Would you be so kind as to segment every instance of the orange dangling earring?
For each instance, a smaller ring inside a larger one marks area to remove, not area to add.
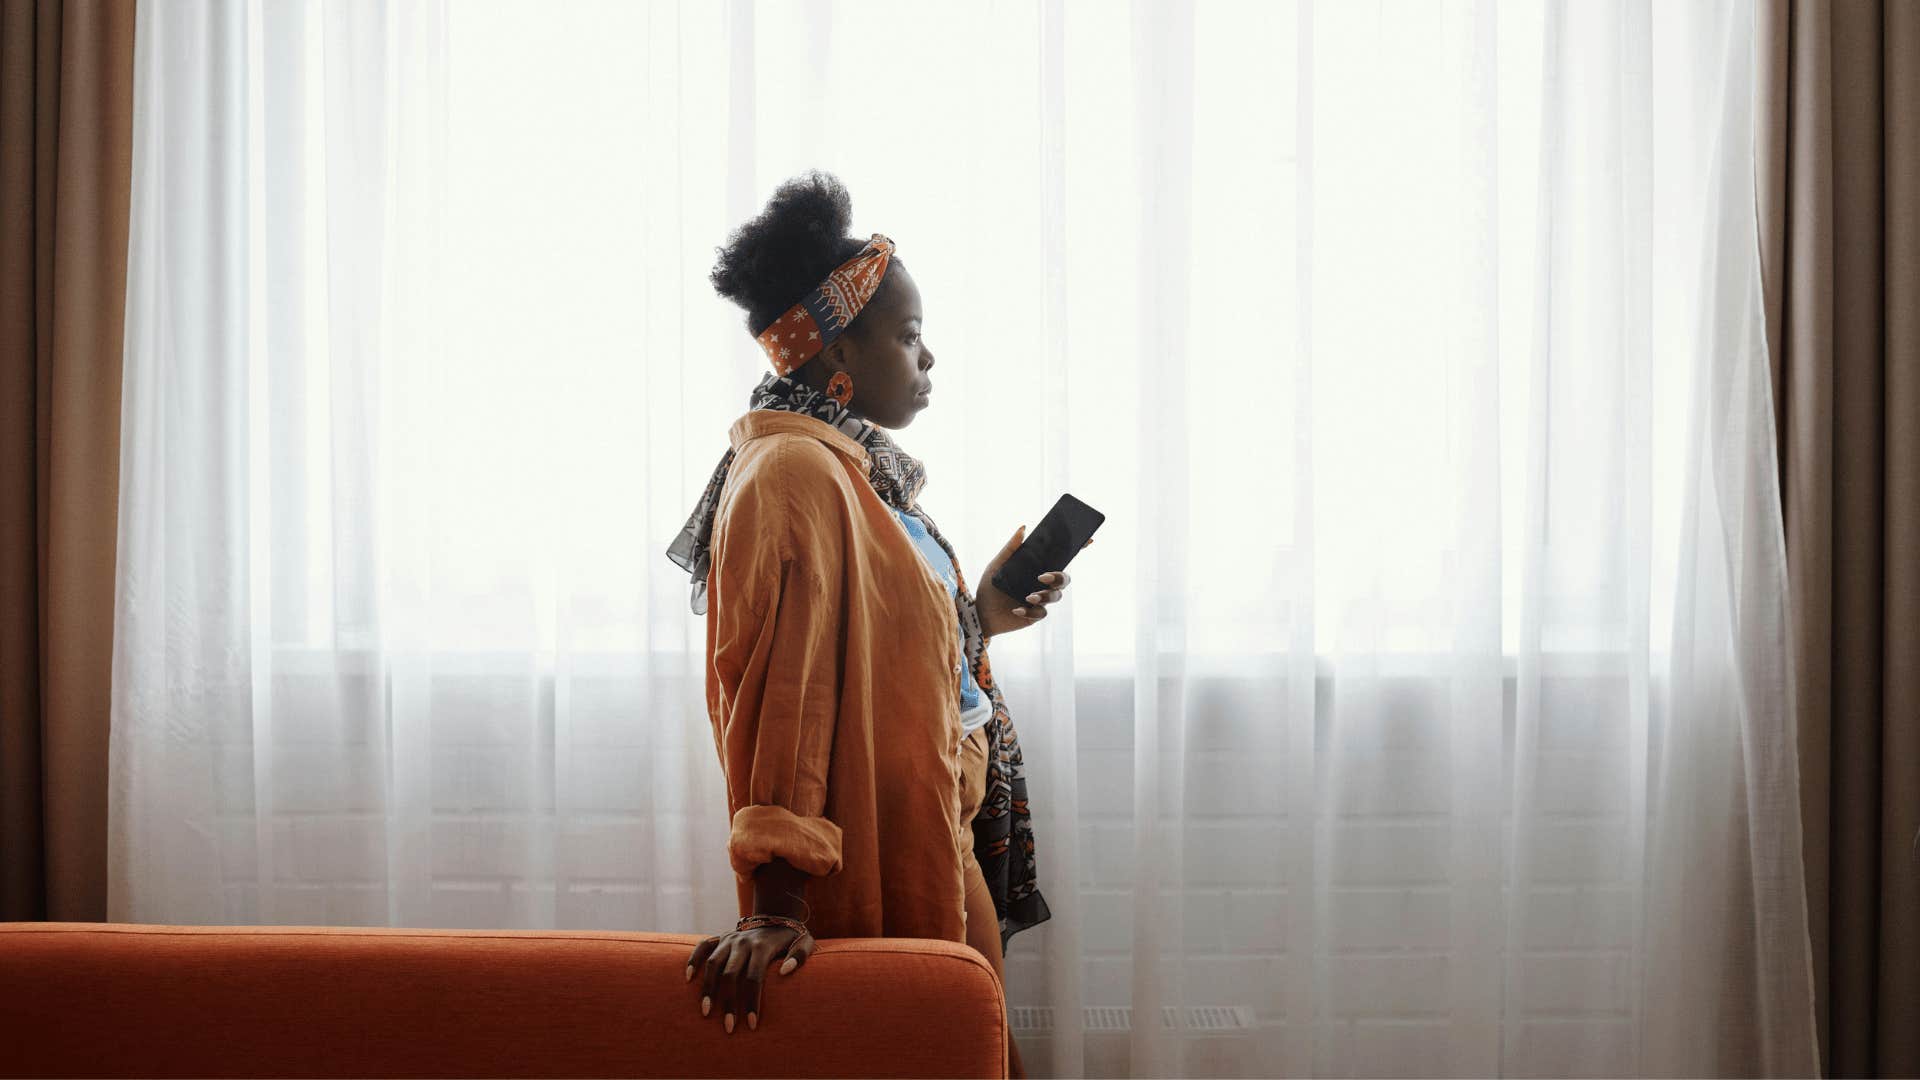
[[[843,407],[847,407],[852,394],[853,382],[851,376],[846,371],[838,371],[830,379],[827,385],[826,394]]]

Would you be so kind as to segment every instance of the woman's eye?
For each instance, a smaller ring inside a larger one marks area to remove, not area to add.
[[[917,333],[913,333],[907,336],[910,342],[917,342],[921,336]]]

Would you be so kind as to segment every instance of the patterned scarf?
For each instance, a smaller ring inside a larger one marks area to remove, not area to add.
[[[1038,889],[1033,835],[1022,752],[1002,694],[993,679],[975,602],[955,553],[927,512],[916,504],[927,478],[923,464],[895,444],[885,429],[856,416],[822,392],[787,376],[768,372],[750,394],[749,409],[775,409],[806,414],[826,422],[859,442],[870,456],[869,483],[883,501],[918,518],[953,563],[957,582],[956,601],[968,662],[976,682],[991,698],[994,713],[985,728],[989,747],[985,795],[972,823],[975,855],[994,900],[1004,949],[1013,934],[1047,920],[1052,914]],[[704,615],[712,529],[720,493],[735,453],[730,446],[724,453],[690,517],[667,551],[668,558],[691,572],[693,613]]]

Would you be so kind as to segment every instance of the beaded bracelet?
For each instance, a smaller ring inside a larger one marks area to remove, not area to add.
[[[755,914],[742,917],[736,924],[736,932],[771,925],[778,925],[793,929],[803,935],[810,932],[804,923],[787,917],[769,914]]]
[[[805,909],[802,920],[795,920],[788,917],[767,913],[759,913],[742,916],[736,923],[736,931],[749,929],[770,925],[781,925],[795,930],[802,935],[811,933],[803,920],[811,915],[810,907],[805,898],[788,891],[788,896],[800,901]]]

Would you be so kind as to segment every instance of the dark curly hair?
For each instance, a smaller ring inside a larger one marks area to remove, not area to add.
[[[781,184],[760,214],[731,233],[725,246],[716,249],[718,259],[708,278],[718,294],[745,309],[747,329],[756,337],[832,270],[865,247],[866,239],[850,237],[851,197],[841,180],[829,173],[812,169]],[[893,257],[880,287],[884,289],[900,260]],[[857,314],[847,330],[857,332],[863,319]]]

